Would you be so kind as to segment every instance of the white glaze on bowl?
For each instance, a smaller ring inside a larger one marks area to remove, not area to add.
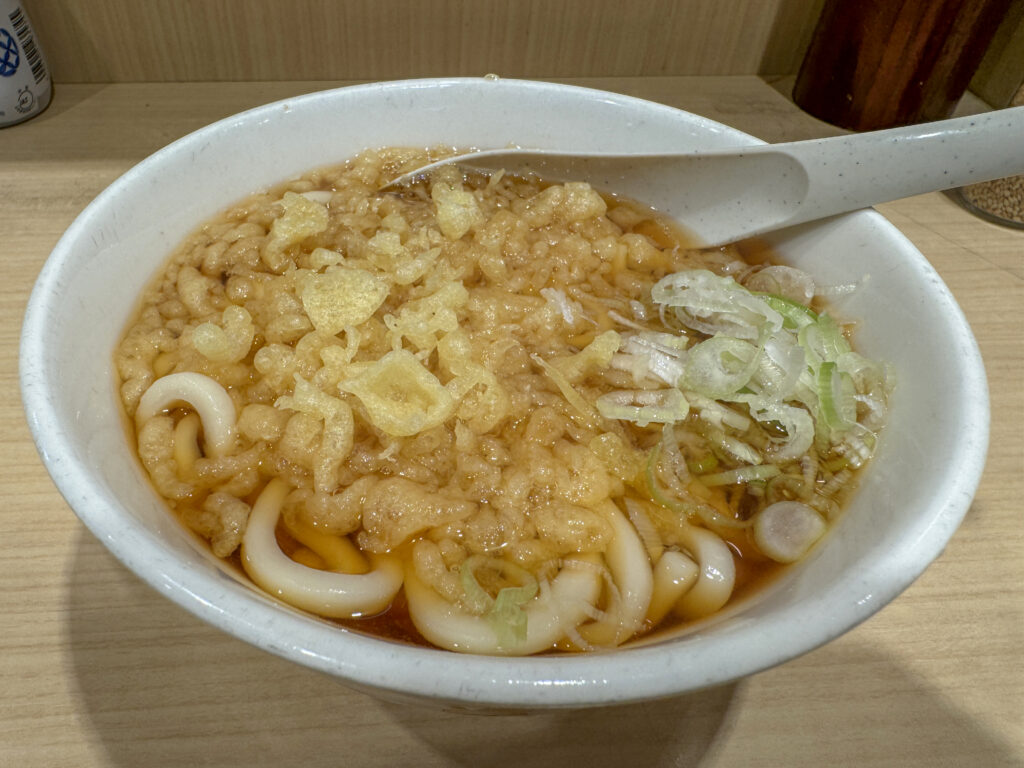
[[[254,645],[379,693],[472,706],[529,707],[585,706],[657,698],[722,683],[786,661],[840,635],[892,600],[937,557],[967,511],[983,467],[988,435],[988,401],[984,371],[976,343],[953,297],[921,254],[876,212],[861,212],[776,234],[771,241],[789,262],[806,269],[823,285],[867,281],[862,290],[838,304],[841,316],[863,320],[857,339],[862,351],[893,363],[898,377],[889,427],[861,489],[834,532],[775,588],[699,631],[605,654],[517,659],[470,657],[383,641],[334,627],[267,598],[218,563],[172,518],[144,478],[123,431],[111,354],[141,290],[175,246],[199,223],[254,190],[347,158],[367,146],[444,144],[485,148],[516,144],[541,148],[650,152],[747,144],[753,139],[725,126],[671,108],[613,94],[552,84],[501,80],[455,79],[374,84],[312,94],[244,112],[191,134],[148,158],[112,184],[78,217],[54,249],[32,293],[21,340],[21,383],[26,412],[40,455],[64,497],[87,526],[128,568],[193,614]]]

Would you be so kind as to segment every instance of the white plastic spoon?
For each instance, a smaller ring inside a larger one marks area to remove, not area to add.
[[[880,131],[805,141],[673,154],[569,153],[550,150],[510,149],[480,151],[445,159],[401,176],[382,188],[390,191],[428,173],[436,167],[453,163],[480,170],[535,174],[556,181],[578,180],[648,205],[677,219],[702,245],[715,246],[786,227],[900,198],[1024,173],[1024,106],[977,115]]]

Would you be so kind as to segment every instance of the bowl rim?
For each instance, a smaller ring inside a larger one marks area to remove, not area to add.
[[[964,315],[940,277],[902,233],[875,211],[859,211],[845,216],[872,220],[922,269],[929,272],[954,315],[950,318],[966,340],[964,385],[976,395],[967,406],[974,434],[956,450],[961,470],[948,480],[946,497],[915,541],[910,563],[901,549],[889,552],[859,577],[855,607],[844,611],[831,611],[824,595],[785,610],[777,622],[761,631],[761,653],[737,658],[725,676],[701,668],[706,648],[683,660],[666,643],[615,650],[615,665],[609,665],[608,653],[513,658],[466,656],[436,649],[397,644],[320,623],[325,631],[314,631],[307,616],[285,609],[254,593],[246,606],[226,596],[227,606],[217,604],[219,586],[170,558],[151,558],[154,551],[168,551],[165,543],[108,499],[91,476],[90,468],[70,454],[64,444],[66,433],[48,396],[44,341],[61,274],[74,257],[74,247],[103,206],[153,166],[197,143],[210,132],[249,125],[283,106],[300,107],[356,90],[374,93],[426,87],[478,87],[483,78],[426,78],[372,83],[318,91],[265,104],[225,118],[190,133],[145,158],[109,185],[79,214],[54,247],[38,277],[27,306],[21,336],[19,370],[22,400],[34,443],[54,483],[78,517],[122,563],[162,594],[209,624],[274,654],[339,677],[360,688],[460,704],[526,708],[596,706],[666,697],[733,681],[809,652],[869,618],[911,584],[941,552],[966,513],[981,477],[988,441],[989,410],[987,385],[980,352]],[[676,108],[612,92],[542,81],[501,79],[488,85],[609,100],[627,107],[664,110],[694,117],[692,123],[752,142],[762,142],[735,129]],[[784,618],[794,622],[816,610],[816,621],[803,629],[799,643],[786,636]],[[448,659],[456,660],[441,677],[435,670]],[[731,636],[721,640],[727,650],[736,648]],[[157,560],[166,562],[160,569],[152,566]]]

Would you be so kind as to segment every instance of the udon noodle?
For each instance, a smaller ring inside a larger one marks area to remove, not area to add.
[[[796,562],[825,534],[871,454],[885,417],[888,388],[884,367],[851,350],[848,328],[824,310],[822,292],[807,274],[787,266],[744,261],[736,249],[688,249],[672,224],[637,205],[602,195],[584,184],[442,170],[399,193],[377,193],[385,181],[444,152],[389,149],[363,153],[340,168],[317,171],[245,201],[204,225],[182,245],[147,292],[116,353],[121,397],[134,426],[139,457],[156,490],[219,557],[236,560],[257,586],[296,608],[341,621],[407,615],[412,633],[441,648],[487,655],[612,648],[667,624],[710,616],[729,603],[752,564]]]

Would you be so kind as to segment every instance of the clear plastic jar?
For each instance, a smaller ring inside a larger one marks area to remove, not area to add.
[[[957,190],[961,202],[968,210],[989,221],[1011,227],[1024,228],[1024,175],[1017,176],[971,185]]]
[[[980,217],[1001,225],[1019,228],[1024,228],[1024,174],[962,187],[956,190],[957,197],[966,208]],[[1010,106],[1024,106],[1024,86],[1013,97]]]

